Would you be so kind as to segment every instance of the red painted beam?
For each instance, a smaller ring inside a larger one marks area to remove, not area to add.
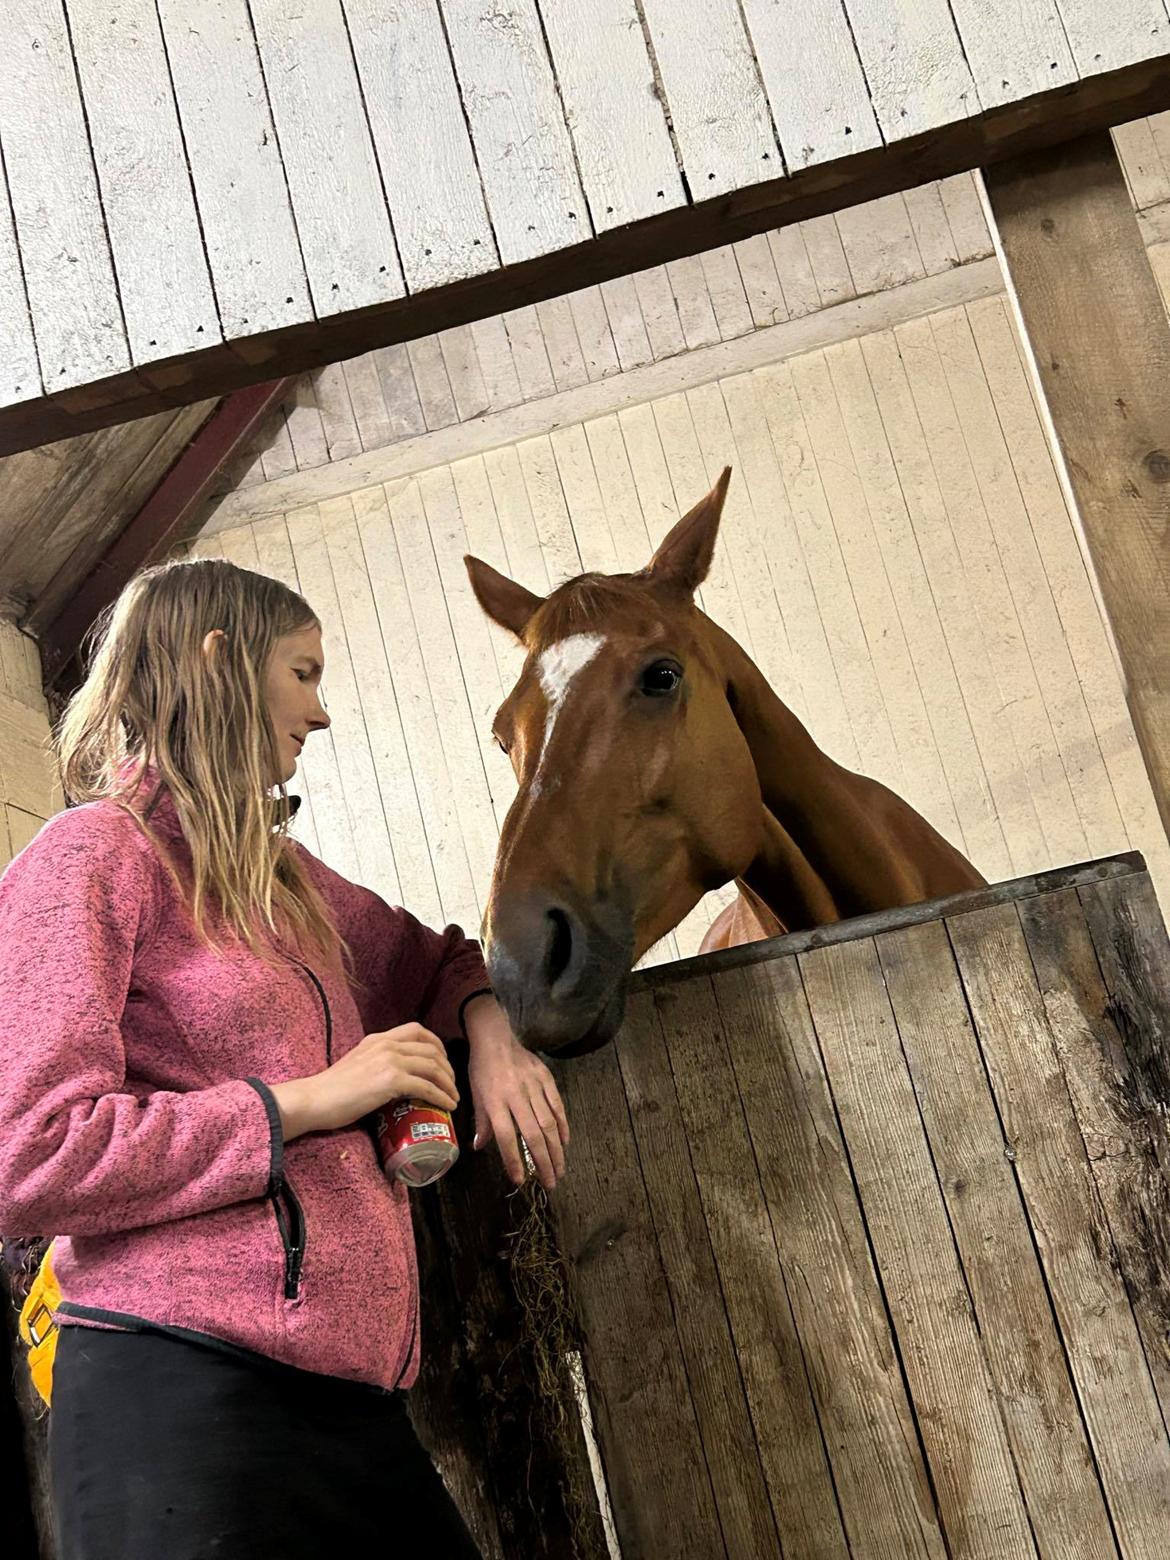
[[[88,630],[138,570],[159,559],[180,535],[211,488],[214,478],[231,456],[247,442],[267,413],[289,393],[294,380],[285,378],[237,390],[224,399],[176,460],[161,481],[52,622],[41,633],[42,662],[46,688],[60,688],[76,660]]]

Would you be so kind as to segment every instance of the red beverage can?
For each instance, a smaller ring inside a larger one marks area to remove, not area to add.
[[[459,1156],[459,1148],[452,1118],[449,1113],[419,1101],[401,1100],[389,1104],[375,1114],[373,1119],[374,1135],[380,1160],[385,1173],[413,1187],[425,1186],[437,1180],[452,1166]]]

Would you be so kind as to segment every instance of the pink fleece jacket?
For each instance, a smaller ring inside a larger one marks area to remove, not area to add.
[[[418,1287],[408,1193],[384,1176],[364,1126],[306,1135],[284,1145],[270,1084],[319,1072],[370,1033],[416,1019],[447,1040],[461,1034],[463,1004],[488,987],[480,950],[454,926],[441,935],[344,879],[296,845],[353,954],[352,976],[338,962],[265,961],[237,943],[219,953],[198,940],[173,879],[133,820],[111,802],[68,810],[49,823],[0,880],[0,1230],[10,1235],[55,1235],[55,1268],[63,1288],[61,1323],[172,1329],[319,1372],[391,1388],[412,1384],[418,1367]],[[152,820],[180,864],[188,858],[173,806],[165,799]]]

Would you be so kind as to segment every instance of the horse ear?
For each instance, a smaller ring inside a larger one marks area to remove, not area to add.
[[[464,561],[476,599],[489,618],[512,633],[519,639],[543,599],[502,574],[485,562],[472,556],[465,556]]]
[[[706,577],[711,564],[722,511],[731,475],[731,467],[725,467],[712,490],[691,509],[672,529],[658,548],[645,573],[655,580],[674,583],[693,593]]]

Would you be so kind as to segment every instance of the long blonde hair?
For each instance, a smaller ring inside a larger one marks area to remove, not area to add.
[[[131,812],[175,871],[164,845],[150,825],[152,803],[141,799],[147,775],[154,774],[172,800],[191,855],[190,881],[185,886],[196,930],[214,944],[210,916],[258,952],[285,938],[303,950],[335,951],[340,943],[325,904],[291,848],[287,831],[292,812],[285,788],[271,780],[280,771],[276,738],[265,707],[263,678],[277,640],[320,624],[307,602],[285,585],[221,559],[167,563],[144,571],[131,581],[92,633],[92,655],[86,679],[71,700],[55,732],[65,791],[74,803],[109,798]],[[204,653],[204,638],[215,629],[223,632],[213,655]]]

